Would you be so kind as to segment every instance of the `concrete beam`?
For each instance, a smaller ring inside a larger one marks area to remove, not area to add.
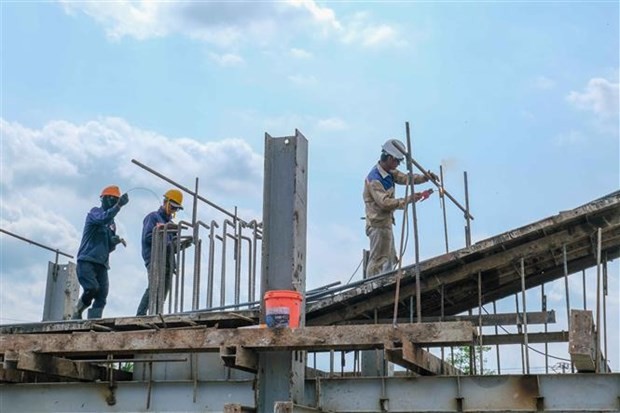
[[[222,346],[227,347],[241,346],[251,350],[260,351],[306,350],[311,351],[346,350],[358,350],[382,348],[385,341],[408,341],[425,346],[442,346],[471,344],[476,332],[470,322],[451,322],[449,323],[424,323],[402,324],[395,327],[388,325],[323,326],[314,327],[267,329],[225,329],[203,328],[166,329],[151,331],[114,332],[81,332],[70,334],[9,334],[0,336],[0,355],[12,351],[29,351],[59,355],[87,355],[189,352],[218,352]]]

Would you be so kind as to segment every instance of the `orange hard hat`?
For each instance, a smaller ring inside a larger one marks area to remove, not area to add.
[[[104,188],[101,193],[100,197],[107,196],[113,196],[118,198],[122,195],[121,194],[119,187],[114,185],[112,185]]]
[[[175,208],[179,209],[183,209],[182,203],[183,201],[183,196],[182,192],[177,189],[170,189],[164,194],[164,198],[165,200],[170,202]]]

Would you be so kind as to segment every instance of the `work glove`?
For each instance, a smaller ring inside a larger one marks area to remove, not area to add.
[[[432,181],[439,183],[440,181],[439,177],[434,173],[432,171],[428,170],[427,173],[428,177],[429,175]]]
[[[119,199],[118,203],[119,207],[121,207],[125,205],[129,202],[129,198],[127,193],[124,193]]]
[[[125,240],[117,235],[115,235],[111,238],[113,245],[117,246],[120,242],[125,248],[127,245]]]

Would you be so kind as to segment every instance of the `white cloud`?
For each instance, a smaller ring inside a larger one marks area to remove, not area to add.
[[[579,109],[593,112],[598,116],[607,118],[610,117],[618,117],[619,111],[619,83],[614,83],[602,78],[591,78],[583,92],[571,91],[566,98],[568,102],[572,104]]]
[[[319,120],[317,125],[319,129],[333,131],[339,131],[348,129],[349,127],[345,121],[339,118],[332,117],[332,118],[323,119]]]
[[[379,24],[372,22],[367,14],[359,13],[345,23],[337,17],[333,9],[321,6],[312,0],[291,0],[279,2],[154,2],[148,1],[110,2],[75,1],[59,0],[66,12],[73,16],[78,16],[81,11],[103,26],[108,37],[116,41],[126,36],[141,40],[179,34],[220,47],[228,47],[245,43],[264,45],[276,40],[280,45],[288,36],[321,34],[324,38],[337,37],[347,44],[356,44],[366,47],[373,47],[405,44],[396,28],[383,22]]]
[[[570,131],[556,136],[555,141],[556,145],[561,146],[566,146],[578,144],[587,142],[585,136],[579,131],[572,130]]]
[[[366,13],[356,13],[351,20],[347,22],[346,29],[343,31],[341,39],[345,44],[360,44],[365,47],[372,47],[374,48],[386,46],[391,46],[402,47],[407,45],[407,41],[402,36],[399,32],[396,27],[385,24],[376,24],[369,22],[370,16]]]
[[[210,53],[209,56],[214,62],[223,67],[231,67],[243,65],[245,63],[244,59],[240,56],[232,53],[222,54]]]
[[[543,90],[547,90],[551,89],[555,86],[556,82],[552,79],[549,78],[545,76],[538,76],[534,81],[534,86],[539,89]]]
[[[297,75],[292,75],[288,76],[289,81],[290,81],[295,84],[301,86],[312,86],[317,84],[318,82],[315,76],[309,75],[295,74]]]
[[[292,48],[290,51],[291,56],[298,59],[309,59],[313,57],[312,53],[309,52],[303,49],[296,48]]]
[[[146,284],[143,264],[140,255],[140,242],[142,218],[161,204],[162,194],[171,185],[132,163],[135,159],[185,186],[193,189],[196,176],[200,178],[200,194],[230,211],[234,210],[233,200],[238,204],[241,217],[247,220],[261,218],[263,157],[252,150],[248,143],[240,139],[201,142],[188,138],[175,139],[135,127],[120,118],[104,118],[80,124],[55,120],[38,129],[30,129],[20,124],[0,119],[0,132],[2,140],[0,189],[3,195],[0,204],[0,228],[76,256],[87,211],[99,204],[99,193],[104,186],[115,184],[129,194],[130,202],[116,218],[118,233],[129,242],[127,248],[120,248],[111,255],[111,276],[114,280],[109,299],[109,316],[132,314]],[[0,322],[8,319],[36,321],[40,317],[43,301],[47,260],[53,260],[53,254],[19,241],[13,243],[8,235],[2,234],[0,240],[2,255],[0,262]],[[223,217],[202,202],[199,207],[199,219],[206,221]],[[191,199],[186,195],[186,209],[176,219],[191,220]],[[12,307],[17,292],[22,292],[22,305]],[[28,285],[33,279],[40,280],[36,289]]]

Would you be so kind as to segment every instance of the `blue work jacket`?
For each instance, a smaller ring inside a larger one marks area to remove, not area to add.
[[[171,216],[166,213],[164,208],[162,205],[158,210],[150,213],[143,219],[142,244],[142,256],[147,267],[150,261],[151,255],[152,241],[153,229],[160,224],[162,225],[171,222]],[[168,235],[167,245],[170,244],[174,234],[171,231]]]
[[[116,245],[113,241],[112,237],[116,236],[116,227],[114,218],[120,210],[120,206],[114,206],[106,210],[100,207],[93,207],[86,216],[82,238],[77,257],[77,261],[87,261],[103,265],[109,269],[109,253],[115,250]]]

